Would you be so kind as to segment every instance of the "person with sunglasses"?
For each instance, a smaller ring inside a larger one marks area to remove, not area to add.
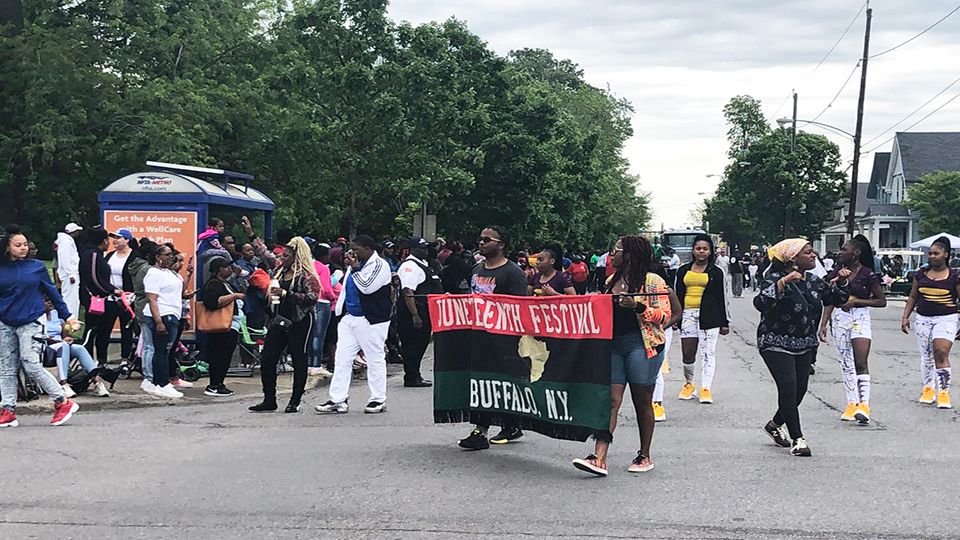
[[[492,225],[482,230],[479,240],[479,252],[485,259],[474,267],[471,279],[471,291],[475,294],[497,294],[517,296],[527,296],[528,282],[523,270],[515,263],[506,258],[505,253],[510,240],[509,235],[502,226]],[[469,450],[480,450],[489,448],[490,443],[505,444],[523,437],[523,432],[515,426],[502,426],[500,433],[493,437],[487,438],[488,425],[477,424],[468,437],[459,441],[459,446]]]

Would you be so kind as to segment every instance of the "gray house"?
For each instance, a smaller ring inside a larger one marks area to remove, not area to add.
[[[869,183],[858,185],[858,197],[855,220],[855,233],[864,234],[875,248],[894,248],[907,246],[919,237],[917,223],[920,217],[900,204],[907,199],[909,187],[919,181],[920,177],[934,171],[960,171],[960,132],[928,132],[924,133],[900,132],[894,138],[891,152],[878,152],[874,154],[874,161]],[[834,251],[843,239],[846,231],[847,204],[837,211],[834,220],[825,227],[818,246],[823,251]]]

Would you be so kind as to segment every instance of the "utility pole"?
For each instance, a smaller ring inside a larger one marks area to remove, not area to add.
[[[791,135],[791,145],[790,149],[791,153],[791,159],[794,160],[797,124],[798,95],[794,90],[793,95],[793,111]],[[793,209],[789,206],[790,202],[788,202],[788,206],[785,213],[784,232],[784,237],[788,238],[792,237],[792,221]],[[794,162],[794,172],[796,172],[796,167]],[[791,202],[793,198],[791,195]]]
[[[854,137],[854,148],[847,220],[847,235],[852,238],[854,231],[855,215],[857,200],[857,188],[859,171],[863,118],[867,70],[869,55],[869,45],[872,15],[872,8],[866,9],[866,26],[864,38],[863,56],[861,63],[861,75],[856,126]]]

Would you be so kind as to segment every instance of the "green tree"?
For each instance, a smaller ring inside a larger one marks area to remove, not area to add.
[[[770,129],[763,114],[760,100],[748,95],[739,95],[734,97],[724,106],[723,113],[728,126],[727,137],[730,144],[728,155],[733,161],[742,158],[751,145],[770,133]]]
[[[951,233],[960,231],[960,171],[947,172],[943,171],[936,171],[920,177],[918,182],[908,188],[908,198],[904,201],[904,205],[920,215],[919,224],[920,234],[924,236],[931,235],[946,231]]]
[[[715,196],[706,203],[705,219],[710,221],[712,229],[720,232],[725,239],[732,244],[774,242],[784,237],[784,229],[788,219],[792,224],[792,236],[816,237],[837,206],[843,192],[846,177],[841,170],[839,148],[823,136],[801,132],[797,134],[795,151],[791,152],[791,133],[785,129],[778,129],[752,143],[740,161],[729,166]]]

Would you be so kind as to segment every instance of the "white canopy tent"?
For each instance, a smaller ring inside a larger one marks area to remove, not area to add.
[[[945,233],[939,233],[917,241],[910,244],[910,248],[929,248],[936,239],[943,236],[949,239],[952,249],[955,250],[960,249],[960,237],[955,236],[944,232]]]

